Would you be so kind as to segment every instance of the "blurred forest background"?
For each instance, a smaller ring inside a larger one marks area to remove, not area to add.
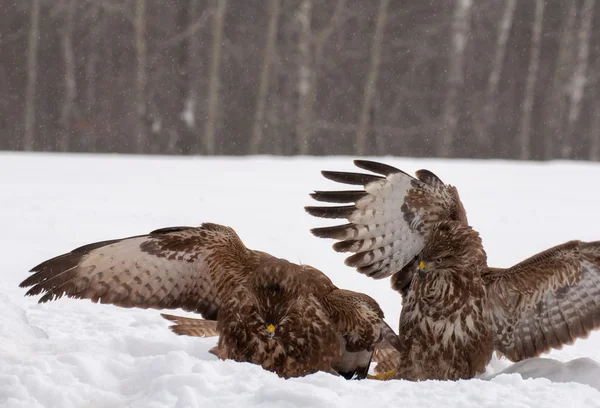
[[[224,155],[266,154],[348,154],[533,159],[559,158],[600,160],[600,6],[593,0],[113,0],[0,0],[0,150],[21,150]]]

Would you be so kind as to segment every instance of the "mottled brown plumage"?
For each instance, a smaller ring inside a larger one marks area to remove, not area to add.
[[[377,372],[386,372],[393,368],[397,370],[396,377],[413,380],[471,378],[485,370],[494,350],[514,361],[536,356],[584,337],[600,326],[600,242],[571,241],[545,251],[507,269],[489,268],[479,234],[468,225],[467,217],[456,188],[445,184],[429,170],[419,170],[414,178],[402,171],[381,163],[357,160],[356,166],[382,175],[364,175],[353,173],[323,172],[324,176],[338,182],[363,185],[364,189],[347,192],[315,192],[312,197],[319,201],[354,204],[338,207],[306,207],[309,213],[318,217],[347,219],[349,224],[312,229],[316,236],[336,239],[334,250],[355,253],[346,259],[346,264],[375,279],[391,276],[391,286],[402,294],[402,310],[399,330],[400,346],[398,351],[384,342],[379,345],[374,356]]]
[[[311,266],[294,264],[263,252],[247,249],[233,229],[221,225],[206,223],[199,227],[176,227],[157,230],[145,235],[90,244],[45,262],[32,269],[33,275],[21,283],[22,288],[32,286],[27,295],[43,294],[39,302],[58,299],[64,295],[125,307],[168,309],[179,308],[202,315],[207,321],[167,315],[162,316],[177,323],[171,328],[176,334],[199,335],[219,335],[217,346],[211,351],[220,358],[254,363],[287,378],[323,371],[350,378],[365,378],[375,346],[384,336],[398,347],[398,338],[383,320],[383,313],[376,302],[366,295],[337,288],[326,275]]]

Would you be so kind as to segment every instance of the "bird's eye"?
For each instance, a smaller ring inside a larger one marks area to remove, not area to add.
[[[442,262],[442,258],[438,258],[434,261],[438,264]]]

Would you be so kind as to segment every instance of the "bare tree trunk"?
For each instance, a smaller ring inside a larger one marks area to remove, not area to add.
[[[35,99],[37,80],[38,60],[37,47],[38,49],[39,28],[40,6],[40,0],[32,0],[30,19],[30,27],[28,40],[27,61],[27,82],[25,106],[24,131],[23,150],[30,151],[34,150],[35,130]]]
[[[86,120],[96,122],[99,116],[95,111],[96,107],[97,64],[99,59],[100,35],[102,24],[100,12],[101,8],[98,2],[94,2],[91,6],[92,7],[90,19],[92,23],[89,36],[89,43],[87,47],[88,54],[85,68],[86,88],[85,101],[85,112]],[[85,138],[84,149],[89,152],[93,152],[97,151],[97,147],[96,141],[88,136]],[[93,134],[94,139],[97,136]]]
[[[136,137],[136,153],[143,153],[147,145],[147,130],[145,125],[146,107],[147,66],[147,46],[145,36],[146,0],[136,0],[135,17],[134,25],[135,29],[136,57],[135,103],[136,115],[135,131]]]
[[[332,35],[335,31],[341,24],[343,20],[343,16],[347,9],[347,0],[338,0],[332,16],[328,24],[316,35],[314,39],[315,51],[315,64],[318,64],[322,57],[324,50],[325,46]]]
[[[600,103],[595,100],[594,105],[594,110],[592,114],[592,117],[590,129],[590,138],[589,155],[589,159],[593,161],[600,161]]]
[[[203,9],[200,5],[200,0],[189,0],[187,7],[187,27],[184,31],[168,40],[165,44],[187,40],[186,71],[186,85],[187,93],[185,103],[185,110],[184,119],[187,129],[179,134],[173,134],[168,143],[168,150],[172,153],[179,152],[183,154],[197,153],[202,148],[202,133],[199,129],[199,123],[198,119],[205,116],[204,106],[200,101],[200,88],[203,80],[201,50],[201,31],[205,26],[212,13]]]
[[[313,124],[319,118],[315,118],[314,109],[317,100],[318,76],[320,64],[323,64],[323,55],[325,47],[337,28],[344,22],[344,16],[347,11],[347,0],[337,0],[335,8],[330,21],[326,24],[322,30],[317,33],[312,33],[312,43],[314,46],[314,51],[312,59],[313,64],[310,75],[307,109],[310,113],[311,123],[311,135],[315,128]]]
[[[587,81],[587,72],[590,40],[592,28],[592,21],[594,10],[595,0],[585,0],[581,14],[581,24],[578,33],[578,50],[576,63],[576,67],[573,74],[569,91],[570,103],[570,107],[567,119],[567,127],[566,136],[561,147],[562,158],[569,158],[572,150],[572,142],[571,138],[580,115],[582,101]]]
[[[373,44],[371,49],[370,66],[365,86],[364,97],[360,114],[358,128],[356,136],[356,144],[355,148],[358,155],[364,155],[366,142],[370,120],[373,97],[375,93],[379,71],[379,67],[381,59],[382,45],[387,15],[387,8],[389,4],[389,0],[381,0],[379,6],[376,23]]]
[[[314,63],[311,58],[311,19],[313,4],[312,0],[302,0],[298,12],[297,17],[300,26],[300,30],[298,44],[299,55],[298,74],[298,93],[299,97],[298,106],[298,120],[296,128],[296,135],[299,154],[305,155],[310,152],[309,145],[312,134],[312,117],[311,100],[312,92],[311,88],[312,82],[312,71],[314,68]]]
[[[270,15],[268,27],[267,38],[260,77],[259,88],[257,96],[256,111],[252,134],[250,142],[249,154],[258,154],[262,139],[267,96],[269,87],[270,77],[270,70],[275,51],[275,47],[278,28],[278,21],[280,13],[280,0],[271,0],[270,5]]]
[[[347,10],[347,0],[338,0],[331,19],[320,32],[314,33],[311,26],[312,14],[314,5],[312,0],[303,0],[298,9],[297,18],[300,28],[298,39],[299,60],[298,81],[298,111],[296,125],[296,142],[300,154],[309,154],[311,149],[311,140],[314,130],[314,106],[316,102],[316,94],[318,78],[318,69],[323,57],[323,53],[326,45],[331,36],[343,21],[343,16]]]
[[[177,149],[184,154],[191,154],[195,141],[195,136],[192,140],[192,135],[196,135],[200,134],[197,127],[197,119],[199,116],[199,80],[201,76],[200,43],[199,32],[196,32],[188,37],[187,58],[187,83],[188,93],[186,104],[186,109],[190,116],[185,120],[190,131],[181,136],[181,140],[175,140],[170,142],[169,148],[171,152],[175,152]],[[188,12],[188,24],[191,28],[196,23],[200,14],[199,0],[190,0]]]
[[[65,88],[64,102],[62,108],[60,122],[62,126],[62,132],[60,140],[60,150],[64,152],[69,151],[70,145],[70,140],[73,132],[72,127],[72,121],[73,117],[76,113],[76,99],[77,93],[76,76],[75,57],[73,45],[73,34],[74,26],[75,4],[76,0],[68,0],[66,7],[66,19],[61,38],[65,68],[64,84]]]
[[[218,116],[219,95],[220,67],[222,42],[226,5],[226,0],[214,0],[215,4],[213,12],[213,27],[212,36],[213,34],[212,48],[211,65],[209,77],[208,104],[207,118],[205,126],[204,139],[205,153],[209,155],[215,154],[215,135]]]
[[[99,21],[100,17],[100,7],[98,3],[94,2],[92,5],[92,10],[90,18],[92,25],[90,31],[88,50],[89,54],[86,62],[85,75],[87,84],[86,89],[86,109],[89,116],[94,108],[96,101],[96,80],[98,56],[100,40],[100,32],[101,22]]]
[[[271,92],[268,100],[267,115],[266,120],[272,130],[269,134],[271,136],[269,139],[269,153],[279,156],[285,155],[284,145],[290,145],[289,136],[285,137],[280,134],[282,127],[289,129],[285,120],[286,104],[289,104],[289,99],[283,97],[283,87],[277,82],[275,86],[271,86]],[[275,77],[277,77],[279,73],[275,72]],[[293,117],[293,115],[289,115],[289,117]]]
[[[452,157],[453,141],[459,119],[458,100],[460,91],[464,84],[464,65],[465,53],[470,27],[470,21],[472,6],[472,0],[456,0],[452,24],[452,42],[448,72],[448,89],[444,103],[442,116],[443,124],[442,131],[439,138],[438,155],[445,157]]]
[[[532,42],[530,54],[530,58],[527,76],[522,107],[522,114],[520,128],[520,158],[524,160],[529,159],[531,154],[530,150],[531,132],[531,119],[534,101],[535,89],[538,74],[540,50],[543,27],[543,20],[545,0],[535,0],[535,15],[532,30]]]
[[[573,34],[577,11],[577,1],[563,2],[564,7],[569,7],[564,14],[566,18],[562,27],[560,37],[558,53],[551,83],[551,91],[548,100],[549,104],[544,114],[545,119],[544,157],[547,161],[554,157],[554,143],[556,139],[561,146],[564,135],[562,126],[564,114],[566,109],[565,102],[565,89],[569,74],[569,67],[572,59],[573,45]]]
[[[503,15],[498,28],[498,34],[495,51],[490,74],[488,78],[484,108],[483,126],[478,133],[479,148],[490,145],[490,129],[495,120],[496,104],[498,85],[500,80],[505,58],[506,48],[514,18],[514,14],[518,0],[506,0]]]

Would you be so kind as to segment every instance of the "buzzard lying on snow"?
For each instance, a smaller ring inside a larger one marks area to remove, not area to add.
[[[33,286],[26,295],[35,295],[45,292],[39,302],[58,299],[64,295],[125,307],[168,309],[180,308],[201,314],[205,319],[216,320],[216,326],[201,320],[162,315],[178,324],[171,329],[180,334],[201,335],[219,333],[218,345],[211,351],[220,358],[255,363],[286,378],[323,371],[349,378],[365,378],[375,346],[384,338],[398,347],[398,338],[383,320],[383,313],[375,300],[364,294],[338,289],[321,271],[306,265],[297,265],[262,252],[247,249],[232,228],[206,222],[199,227],[179,227],[160,229],[144,235],[90,244],[49,260],[32,269],[33,275],[21,283],[21,287]]]
[[[348,219],[348,224],[312,229],[315,236],[339,240],[334,245],[335,251],[355,253],[346,259],[346,264],[375,279],[391,277],[391,286],[402,294],[402,309],[399,326],[400,352],[380,344],[374,358],[378,363],[376,371],[381,373],[394,368],[390,375],[408,380],[471,378],[485,370],[494,350],[515,362],[570,344],[577,338],[584,337],[600,325],[600,242],[571,241],[542,252],[508,269],[489,267],[479,234],[468,225],[467,217],[456,188],[445,184],[429,170],[416,171],[416,178],[388,165],[367,161],[355,160],[358,167],[381,175],[323,171],[325,177],[337,182],[364,186],[364,190],[342,191],[318,191],[312,194],[314,199],[325,202],[353,204],[343,206],[307,207],[309,213],[318,217]]]

